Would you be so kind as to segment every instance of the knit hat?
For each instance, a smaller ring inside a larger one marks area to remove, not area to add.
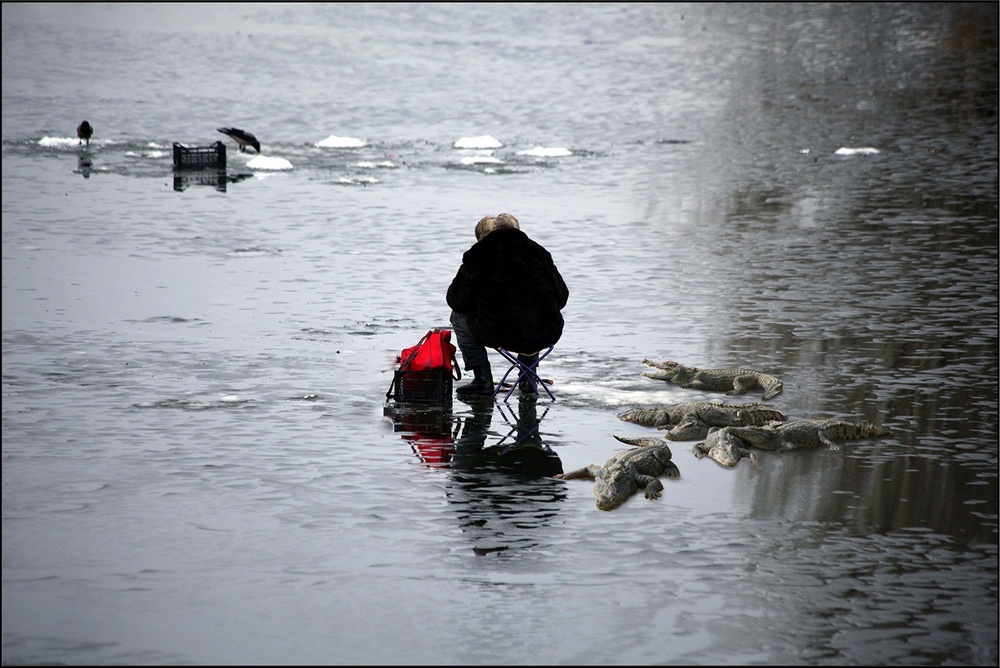
[[[517,219],[512,215],[508,213],[501,213],[495,217],[493,216],[487,216],[481,219],[476,226],[475,233],[478,242],[490,233],[498,229],[507,228],[520,229]]]

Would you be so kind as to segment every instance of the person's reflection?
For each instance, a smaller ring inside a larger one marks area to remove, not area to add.
[[[397,406],[385,410],[419,459],[429,467],[447,470],[450,474],[445,482],[445,495],[456,516],[459,529],[472,544],[472,550],[479,555],[509,550],[530,548],[544,541],[545,529],[557,514],[559,505],[566,497],[566,487],[551,477],[563,471],[561,460],[544,441],[539,430],[541,419],[537,414],[537,395],[520,395],[517,418],[508,418],[506,405],[495,404],[490,396],[460,398],[471,410],[456,416],[448,408]],[[493,428],[495,411],[500,413],[507,432],[503,437]]]
[[[507,417],[503,403],[496,404],[496,408],[510,428],[509,433],[494,444],[487,447],[486,442],[491,427],[494,405],[491,397],[461,399],[473,408],[472,416],[467,418],[460,437],[456,442],[452,467],[465,472],[494,471],[530,478],[546,478],[563,472],[561,461],[556,453],[543,442],[539,430],[539,419],[537,415],[537,395],[521,394],[518,403],[518,416],[513,420]]]
[[[516,549],[528,549],[544,542],[548,527],[566,495],[564,486],[556,485],[552,476],[563,471],[560,458],[541,438],[536,410],[537,395],[520,395],[516,420],[512,425],[501,404],[495,407],[510,428],[509,433],[493,444],[486,443],[498,433],[491,429],[494,406],[492,397],[461,399],[472,408],[455,443],[450,480],[446,492],[449,504],[455,511],[460,529],[472,546],[474,553],[482,555]]]
[[[519,397],[517,417],[508,415],[504,404],[494,404],[491,397],[468,397],[460,399],[471,408],[471,413],[465,416],[453,415],[446,407],[404,405],[385,408],[385,413],[392,418],[395,431],[402,432],[402,438],[409,442],[416,456],[428,466],[453,469],[467,473],[500,473],[527,478],[548,478],[563,472],[561,461],[556,453],[543,442],[539,429],[540,419],[537,414],[537,395],[524,394]],[[498,434],[492,430],[494,411],[498,411],[509,429],[507,434],[487,447],[487,439]]]
[[[90,179],[93,163],[89,153],[82,151],[78,157],[78,166],[76,173],[82,174],[84,178]]]

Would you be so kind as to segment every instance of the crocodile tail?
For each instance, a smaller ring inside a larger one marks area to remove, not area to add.
[[[874,438],[884,436],[890,433],[887,428],[867,422],[851,422],[836,419],[827,421],[823,425],[823,432],[825,436],[831,440],[845,440]]]
[[[890,434],[890,430],[883,426],[865,422],[866,423],[861,423],[860,428],[865,435],[864,438],[875,438],[885,436]]]
[[[662,439],[653,437],[626,437],[614,435],[614,438],[619,441],[626,444],[640,447],[654,445],[666,445],[666,441]]]
[[[788,420],[787,415],[778,410],[765,407],[760,404],[754,404],[744,409],[737,410],[737,420],[741,425],[754,426],[762,426],[774,422],[783,422]]]
[[[767,427],[773,426],[781,423],[769,424],[765,426],[736,426],[726,427],[729,431],[729,433],[741,439],[751,446],[766,449],[774,449],[774,445],[768,443],[773,443],[775,436]]]
[[[662,410],[654,409],[645,409],[635,408],[621,412],[617,416],[620,420],[627,421],[647,426],[655,426],[664,418]]]

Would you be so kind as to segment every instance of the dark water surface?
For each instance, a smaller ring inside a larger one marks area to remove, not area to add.
[[[171,664],[260,663],[998,665],[997,4],[708,4],[336,5],[3,5],[3,663]],[[551,251],[571,290],[565,335],[543,367],[558,401],[454,404],[444,410],[385,401],[397,353],[449,318],[443,296],[480,217],[505,211]],[[730,469],[691,454],[692,441],[670,444],[681,474],[656,502],[638,496],[611,513],[596,510],[590,481],[552,479],[551,473],[604,462],[621,448],[613,436],[659,433],[615,417],[623,409],[723,397],[644,378],[644,357],[704,367],[749,366],[781,376],[785,391],[768,403],[794,418],[835,417],[881,423],[892,433],[830,450],[772,453]],[[223,174],[174,175],[170,143],[205,144],[226,141],[230,166]],[[262,143],[262,155],[242,154],[216,127],[250,129]],[[90,148],[76,146],[75,126],[86,117],[96,129]],[[459,139],[495,137],[497,148],[456,148]],[[330,136],[362,140],[359,147],[317,147]]]

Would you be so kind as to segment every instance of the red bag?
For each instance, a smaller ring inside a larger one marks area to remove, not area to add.
[[[450,342],[451,330],[445,329],[432,329],[414,346],[403,350],[397,359],[400,363],[400,371],[420,371],[443,370],[456,373],[455,379],[461,379],[461,371],[455,357],[456,346]]]

